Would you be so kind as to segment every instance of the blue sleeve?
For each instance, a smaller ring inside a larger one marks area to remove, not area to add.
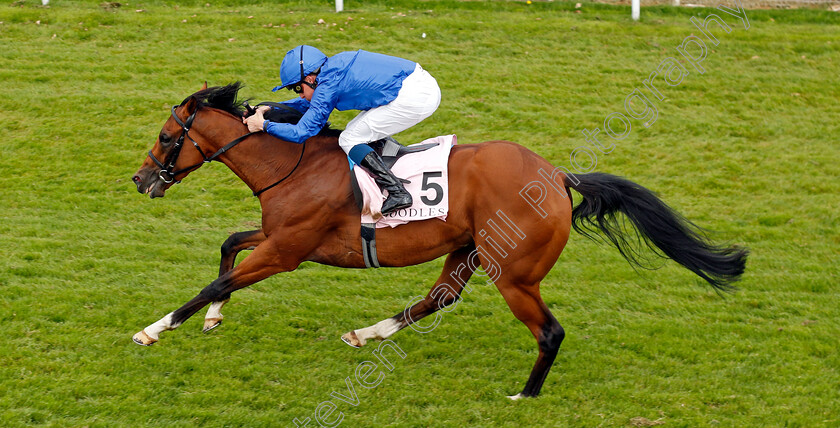
[[[298,97],[297,98],[281,102],[283,104],[293,108],[297,110],[303,114],[309,109],[310,103],[306,100],[302,98]]]
[[[270,135],[283,140],[299,144],[316,135],[326,124],[330,114],[334,108],[336,103],[336,92],[332,85],[325,84],[319,85],[314,94],[311,102],[307,102],[304,98],[299,98],[307,107],[300,121],[295,125],[284,123],[280,123],[268,122],[264,129]],[[299,110],[298,106],[304,107],[304,104],[291,100],[283,103]]]

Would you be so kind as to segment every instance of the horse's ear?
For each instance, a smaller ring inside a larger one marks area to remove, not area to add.
[[[207,81],[205,81],[201,89],[202,90],[206,90],[208,87]]]
[[[197,101],[195,97],[191,96],[183,103],[185,112],[194,112],[197,107]],[[189,114],[191,113],[186,113]]]

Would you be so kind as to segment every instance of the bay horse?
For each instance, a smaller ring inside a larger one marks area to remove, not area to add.
[[[420,264],[446,255],[443,271],[426,297],[401,312],[370,327],[351,331],[341,338],[357,348],[372,339],[383,339],[457,301],[467,282],[479,267],[490,277],[516,318],[525,324],[536,340],[540,352],[523,390],[511,399],[538,396],[566,333],[540,297],[540,282],[555,264],[568,239],[572,228],[592,239],[607,238],[632,265],[640,266],[637,243],[647,244],[656,254],[673,260],[705,279],[717,291],[729,291],[744,271],[748,250],[711,243],[703,231],[662,202],[653,192],[626,179],[602,173],[578,174],[564,173],[527,148],[505,140],[453,146],[448,164],[450,209],[446,220],[430,219],[377,230],[377,252],[381,267],[399,267]],[[281,272],[291,272],[305,261],[346,268],[365,268],[360,237],[360,214],[352,195],[347,157],[337,143],[339,131],[327,128],[301,145],[278,140],[263,132],[249,134],[242,120],[246,103],[237,100],[240,83],[201,89],[175,107],[134,179],[138,192],[162,198],[168,188],[211,159],[224,163],[259,197],[262,213],[261,229],[232,234],[223,245],[219,276],[190,301],[134,335],[134,342],[145,346],[157,342],[162,331],[173,330],[209,303],[203,330],[208,331],[222,323],[221,307],[230,299],[231,293]],[[583,200],[574,208],[570,188],[582,195]],[[248,249],[254,250],[234,267],[238,252]],[[300,114],[288,119],[294,124]],[[625,217],[634,228],[626,228]]]

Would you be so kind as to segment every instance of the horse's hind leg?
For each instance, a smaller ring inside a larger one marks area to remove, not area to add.
[[[533,397],[537,396],[554,361],[565,334],[564,330],[541,299],[539,291],[539,283],[527,286],[506,283],[502,278],[496,284],[515,316],[527,326],[536,339],[539,347],[539,354],[528,380],[522,392],[514,396],[508,397],[514,400],[524,397]]]
[[[369,339],[385,339],[400,330],[439,310],[456,302],[466,283],[474,271],[467,262],[470,254],[474,249],[472,245],[455,251],[447,256],[442,273],[426,297],[414,304],[409,308],[372,326],[350,332],[343,335],[341,340],[350,345],[356,347],[362,347]]]
[[[267,238],[261,229],[248,231],[234,233],[225,241],[221,248],[221,259],[220,263],[219,278],[233,269],[237,255],[244,250],[253,249]],[[205,333],[219,326],[224,318],[221,312],[222,307],[230,300],[229,292],[226,296],[221,296],[221,300],[212,302],[206,314],[203,329]]]

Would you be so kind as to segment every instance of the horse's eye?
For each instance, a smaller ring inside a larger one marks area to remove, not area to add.
[[[161,145],[165,146],[169,144],[171,139],[170,138],[169,136],[163,133],[162,132],[159,136],[159,141]]]

